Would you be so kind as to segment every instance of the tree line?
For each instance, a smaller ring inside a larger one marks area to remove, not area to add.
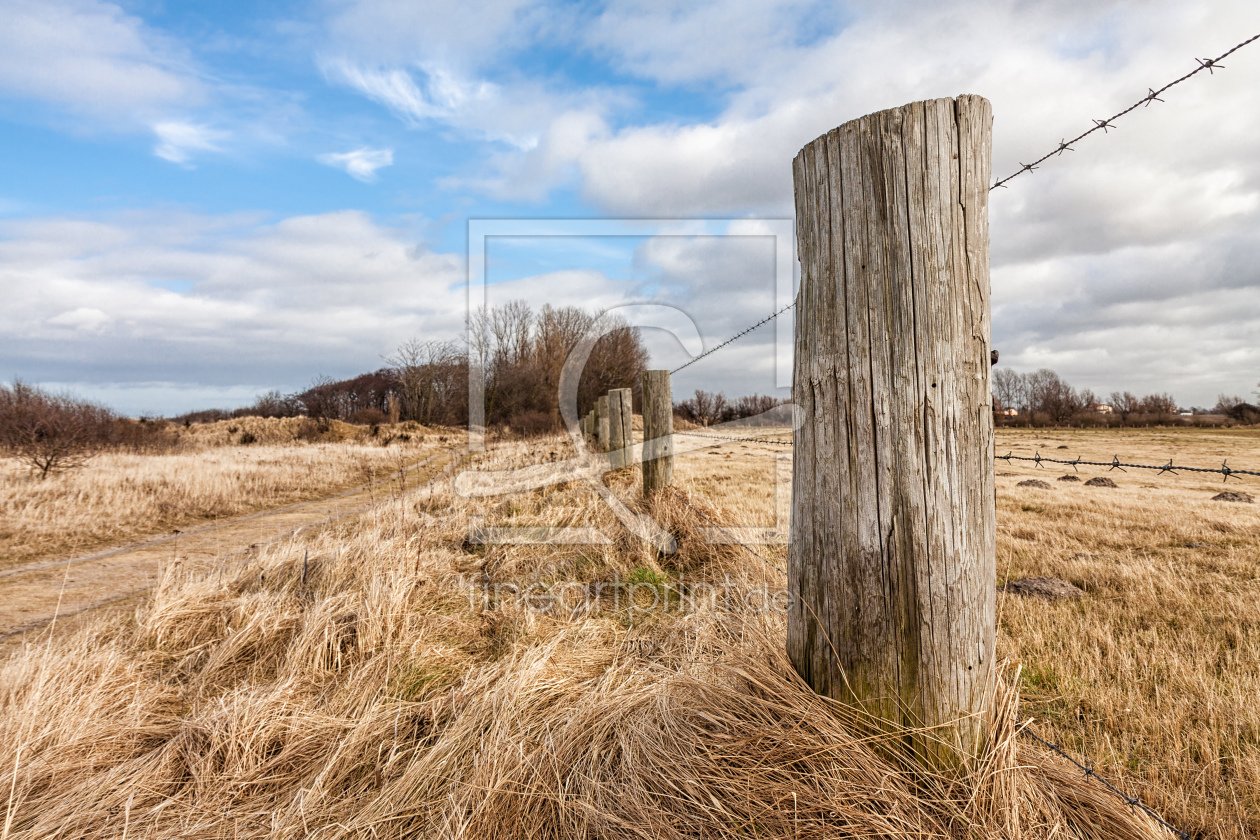
[[[1154,393],[1140,397],[1128,391],[1115,391],[1103,398],[1088,388],[1076,389],[1049,368],[1021,374],[1009,368],[994,369],[992,380],[993,408],[1001,423],[1012,425],[1075,425],[1082,426],[1149,425],[1185,422],[1177,402],[1170,393]],[[1260,422],[1260,409],[1239,398],[1221,395],[1212,410],[1194,409],[1190,415],[1201,417],[1200,422],[1211,422],[1203,415],[1212,415],[1247,424]]]
[[[694,424],[705,426],[763,415],[780,405],[784,405],[788,401],[765,395],[755,394],[740,397],[731,402],[722,391],[715,393],[697,389],[692,397],[674,404],[674,414]]]
[[[400,346],[380,370],[342,381],[320,376],[303,392],[286,395],[273,391],[261,396],[253,405],[233,411],[196,412],[177,418],[190,423],[239,416],[287,417],[297,416],[362,423],[413,421],[428,425],[464,425],[469,421],[469,373],[482,373],[486,423],[534,434],[560,428],[558,393],[562,368],[574,348],[600,325],[603,333],[594,345],[580,376],[577,397],[579,415],[591,409],[599,396],[614,388],[631,388],[639,405],[642,375],[649,359],[638,329],[619,319],[600,321],[600,314],[577,307],[544,306],[535,311],[527,302],[518,300],[496,307],[480,310],[471,317],[471,342],[413,339]]]

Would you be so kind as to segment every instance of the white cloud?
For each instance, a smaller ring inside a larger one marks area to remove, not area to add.
[[[73,110],[107,118],[143,118],[175,104],[185,107],[196,104],[205,95],[202,83],[188,68],[184,51],[114,4],[95,0],[0,0],[0,88],[16,95],[52,102]]]
[[[6,304],[0,312],[0,375],[41,381],[180,382],[213,388],[265,383],[286,390],[300,389],[316,374],[352,375],[380,367],[382,358],[411,336],[459,337],[465,308],[463,260],[425,251],[405,232],[380,226],[364,214],[348,211],[265,223],[250,218],[151,213],[95,221],[55,218],[0,222],[0,286],[6,289]],[[154,283],[174,280],[187,292],[154,288]]]
[[[325,72],[330,78],[355,89],[368,98],[385,106],[410,124],[417,125],[426,120],[449,115],[449,109],[430,102],[407,71],[401,68],[381,69],[363,67],[342,58],[324,62]]]
[[[186,164],[194,152],[204,151],[215,152],[222,151],[220,143],[228,137],[228,133],[212,129],[206,126],[177,121],[167,121],[155,124],[152,128],[159,141],[153,151],[157,156],[177,164]]]
[[[349,175],[363,182],[371,182],[375,180],[377,170],[393,164],[393,149],[372,149],[364,147],[350,152],[342,153],[330,153],[317,156],[319,162],[345,170]]]
[[[62,326],[85,332],[98,332],[106,325],[114,321],[111,316],[99,309],[90,307],[78,307],[47,319],[46,323],[53,326]]]

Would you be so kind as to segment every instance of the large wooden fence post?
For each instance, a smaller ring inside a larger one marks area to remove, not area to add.
[[[649,370],[644,373],[642,388],[643,412],[643,487],[645,496],[672,485],[674,448],[672,424],[673,409],[670,372],[666,370]]]
[[[912,740],[915,752],[927,765],[952,765],[984,749],[987,689],[995,651],[995,510],[990,382],[990,289],[987,221],[992,113],[989,101],[974,95],[914,103],[850,121],[807,145],[793,161],[801,286],[796,309],[794,399],[806,419],[795,435],[789,577],[788,653],[798,672],[817,692],[851,703],[886,721],[941,728]]]

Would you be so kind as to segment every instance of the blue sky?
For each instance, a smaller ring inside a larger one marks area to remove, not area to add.
[[[458,338],[463,320],[468,219],[555,218],[783,219],[792,215],[790,161],[802,145],[849,118],[916,99],[979,92],[995,104],[994,170],[1003,173],[1194,66],[1260,30],[1260,6],[1238,0],[1122,2],[1115,0],[812,3],[799,0],[566,3],[523,0],[418,4],[396,0],[327,0],[315,3],[106,2],[102,0],[0,0],[0,287],[0,375],[72,389],[134,414],[246,403],[262,390],[300,390],[317,375],[348,376],[372,368],[410,336]],[[1247,394],[1260,374],[1260,45],[1233,55],[1225,71],[1179,86],[1160,103],[993,197],[994,343],[1018,370],[1053,367],[1073,383],[1098,390],[1171,391],[1184,404],[1210,404],[1220,392]],[[754,237],[645,237],[614,241],[502,242],[491,263],[496,298],[594,306],[656,301],[688,311],[710,345],[775,307],[774,274]],[[773,391],[773,329],[765,329],[689,371],[679,388]],[[661,365],[683,358],[678,345],[652,340]]]

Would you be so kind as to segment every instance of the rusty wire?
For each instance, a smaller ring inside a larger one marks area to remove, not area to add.
[[[1164,102],[1158,95],[1206,70],[1213,76],[1215,69],[1225,69],[1219,62],[1243,47],[1260,38],[1260,33],[1242,42],[1215,58],[1195,59],[1198,65],[1195,69],[1158,89],[1148,88],[1148,94],[1133,104],[1110,117],[1102,120],[1093,119],[1095,125],[1071,140],[1061,140],[1055,149],[1028,164],[1021,163],[1019,169],[1010,175],[994,183],[989,190],[1005,186],[1007,182],[1024,173],[1033,171],[1043,162],[1066,151],[1073,151],[1072,146],[1092,134],[1100,130],[1107,134],[1114,125],[1114,121],[1140,107],[1147,107],[1154,101]]]
[[[1130,797],[1097,773],[1095,769],[1079,762],[1066,752],[1058,745],[1039,736],[1031,729],[1030,722],[1020,727],[1020,733],[1032,738],[1078,768],[1087,776],[1098,780],[1102,785],[1125,801],[1129,806],[1140,810],[1183,840],[1191,840],[1190,833],[1177,828],[1166,821],[1157,813],[1140,801],[1139,797]]]

